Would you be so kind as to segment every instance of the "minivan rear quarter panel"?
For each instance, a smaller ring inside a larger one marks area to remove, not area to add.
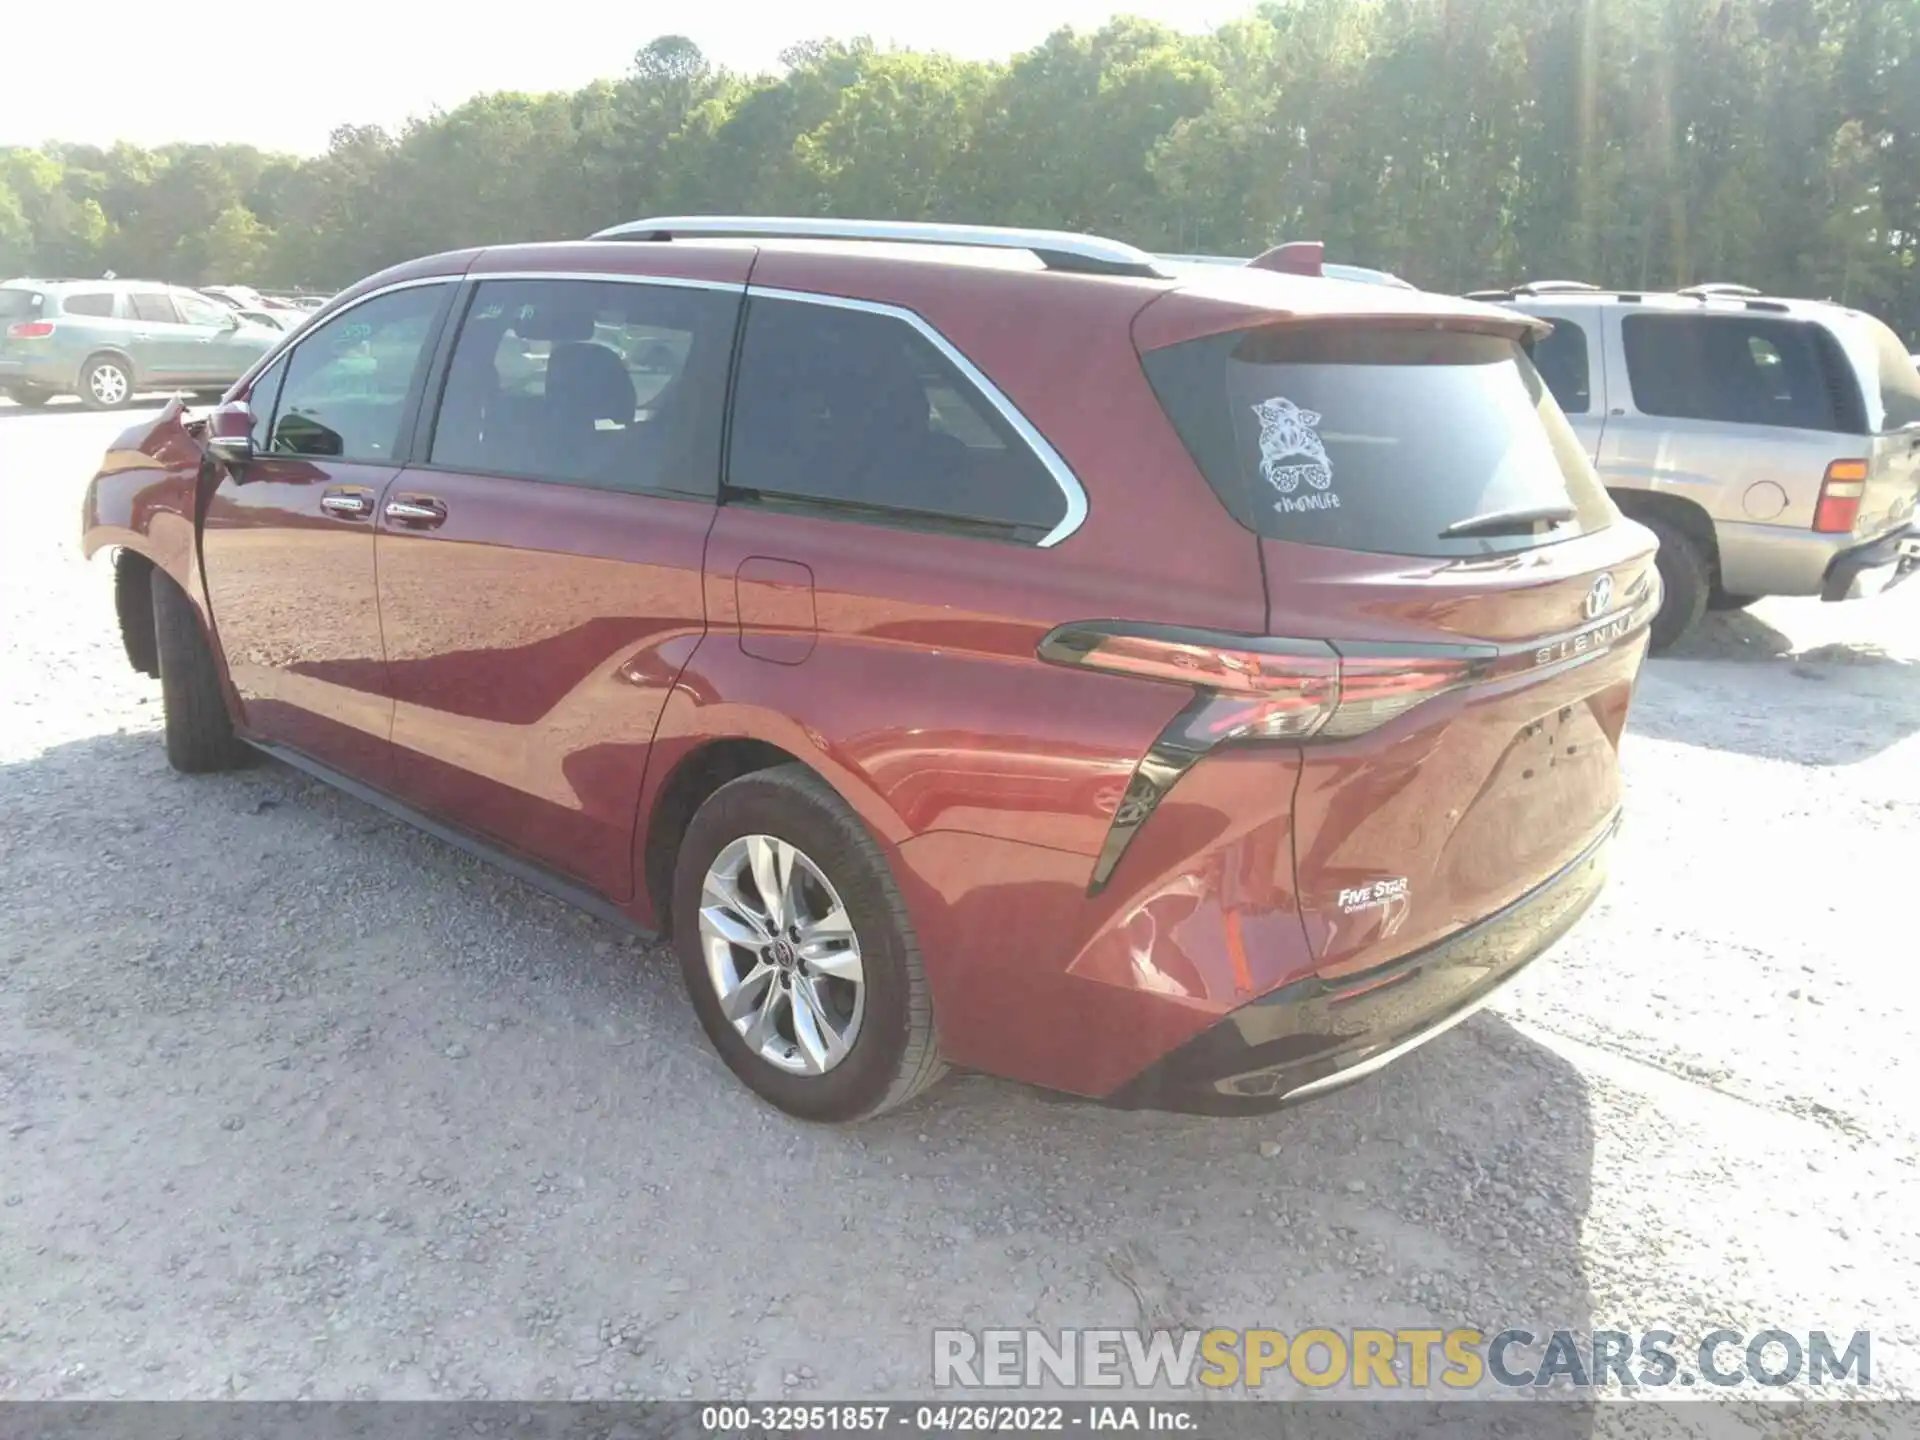
[[[1265,596],[1256,541],[1220,508],[1161,415],[1129,342],[1130,320],[1154,290],[1131,281],[1036,275],[1002,266],[968,271],[908,261],[888,264],[770,248],[755,262],[753,287],[848,296],[912,310],[932,324],[1017,405],[1073,470],[1088,498],[1085,522],[1051,548],[723,503],[707,553],[709,629],[661,718],[643,814],[680,764],[711,740],[743,735],[779,745],[824,774],[888,847],[922,946],[947,1054],[956,1062],[1084,1093],[1104,1093],[1251,991],[1220,956],[1220,843],[1257,823],[1284,823],[1296,760],[1282,750],[1245,758],[1232,782],[1233,810],[1220,814],[1202,783],[1157,817],[1158,836],[1096,902],[1087,897],[1093,863],[1134,766],[1189,696],[1182,687],[1048,666],[1035,657],[1041,638],[1066,621],[1129,617],[1256,635],[1265,623]],[[747,561],[796,565],[812,576],[812,647],[744,644],[736,574]],[[1243,943],[1273,975],[1304,962],[1298,919],[1282,899]],[[1291,871],[1285,833],[1266,836],[1267,873]]]

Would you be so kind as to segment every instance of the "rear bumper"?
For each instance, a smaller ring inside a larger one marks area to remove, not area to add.
[[[1471,1016],[1524,967],[1563,937],[1597,897],[1606,881],[1608,853],[1619,823],[1618,813],[1574,861],[1512,905],[1428,947],[1377,969],[1332,980],[1311,977],[1283,987],[1229,1014],[1105,1098],[1112,1106],[1218,1115],[1262,1114],[1357,1082]]]
[[[42,388],[54,388],[71,384],[74,378],[62,358],[54,355],[34,356],[12,354],[0,357],[0,388],[15,386],[30,386]]]
[[[1832,561],[1824,578],[1820,594],[1823,601],[1840,601],[1861,598],[1879,593],[1904,580],[1920,565],[1920,531],[1909,525],[1875,540],[1843,552]]]

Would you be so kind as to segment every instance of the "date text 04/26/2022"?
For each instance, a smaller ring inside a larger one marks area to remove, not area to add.
[[[700,1413],[701,1430],[716,1434],[775,1431],[806,1433],[906,1430],[927,1433],[1008,1432],[1012,1431],[1061,1432],[1069,1430],[1189,1432],[1197,1428],[1197,1417],[1185,1407],[1145,1403],[1005,1404],[950,1402],[918,1405],[870,1404],[751,1404],[703,1406]]]

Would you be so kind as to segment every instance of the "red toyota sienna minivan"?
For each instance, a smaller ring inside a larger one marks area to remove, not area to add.
[[[1617,750],[1658,595],[1652,536],[1614,510],[1527,356],[1537,321],[1463,300],[1248,266],[1183,266],[1095,236],[925,225],[700,217],[641,221],[580,242],[476,249],[408,263],[362,281],[261,361],[209,416],[171,408],[118,440],[86,495],[84,547],[114,549],[117,606],[130,662],[161,680],[168,756],[183,771],[217,770],[265,750],[631,927],[670,936],[702,1025],[740,1079],[794,1116],[843,1121],[900,1105],[955,1064],[1129,1106],[1254,1113],[1353,1081],[1461,1019],[1566,931],[1598,893],[1619,807]]]

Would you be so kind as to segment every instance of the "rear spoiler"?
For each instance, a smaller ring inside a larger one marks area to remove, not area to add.
[[[1274,246],[1252,258],[1203,254],[1163,254],[1156,258],[1176,263],[1242,266],[1318,278],[1329,278],[1409,289],[1419,288],[1391,273],[1365,267],[1326,262],[1324,243],[1319,241],[1293,241]]]

